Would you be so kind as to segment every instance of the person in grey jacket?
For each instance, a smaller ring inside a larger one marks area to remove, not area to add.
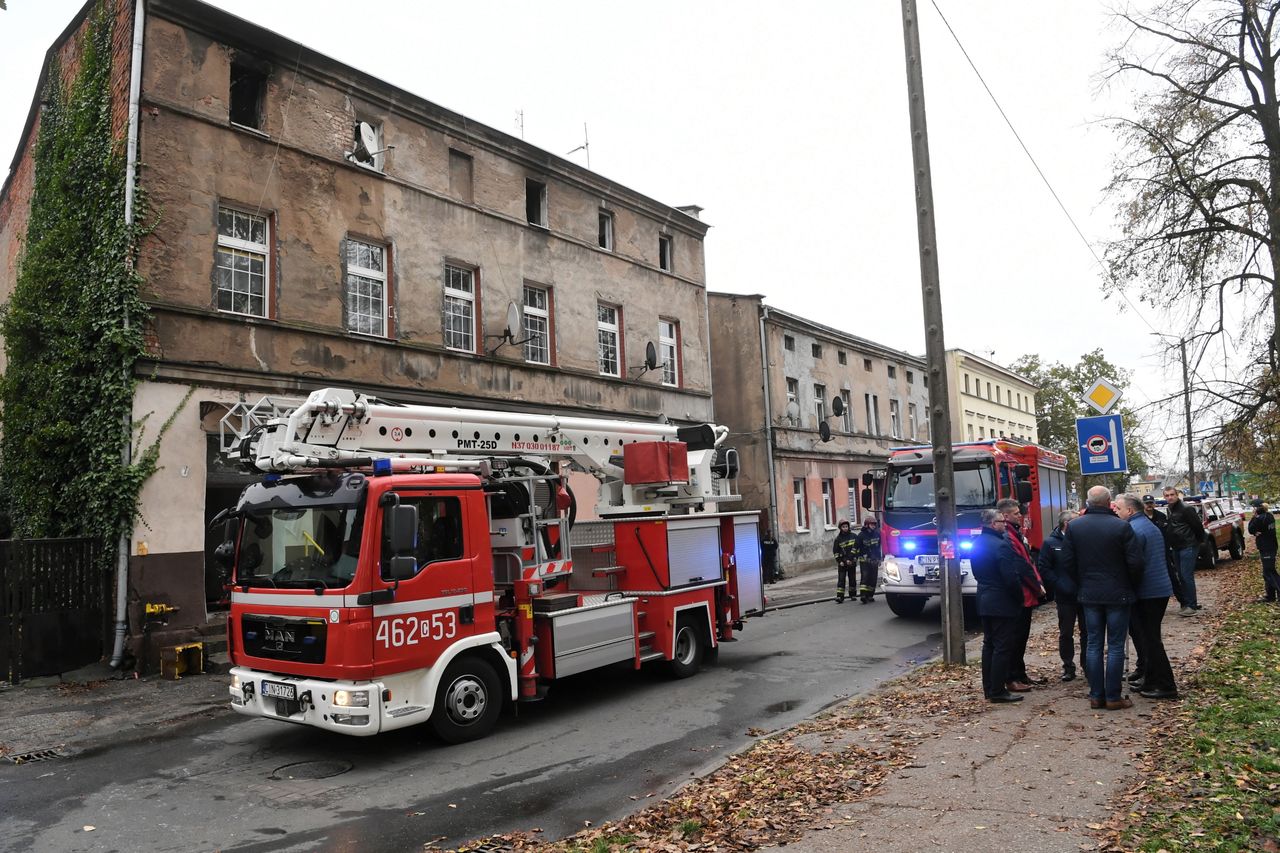
[[[1169,576],[1163,535],[1153,522],[1146,517],[1141,500],[1132,494],[1122,494],[1116,498],[1116,513],[1120,518],[1129,522],[1142,547],[1144,563],[1142,580],[1136,591],[1137,601],[1132,605],[1131,624],[1138,653],[1135,675],[1128,680],[1138,684],[1139,695],[1151,699],[1173,699],[1178,697],[1174,675],[1161,637],[1161,626],[1173,589]]]
[[[1096,486],[1088,490],[1085,513],[1067,525],[1062,555],[1064,569],[1078,588],[1078,599],[1084,609],[1088,635],[1085,660],[1086,675],[1088,679],[1090,707],[1114,710],[1132,707],[1132,700],[1122,695],[1123,670],[1130,608],[1136,598],[1135,591],[1142,579],[1145,566],[1140,544],[1130,525],[1120,520],[1110,507],[1111,495],[1106,487]],[[1107,648],[1105,663],[1103,656],[1104,640]]]

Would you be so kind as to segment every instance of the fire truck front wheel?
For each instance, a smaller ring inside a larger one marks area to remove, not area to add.
[[[493,729],[501,713],[502,697],[499,679],[490,665],[477,657],[464,657],[450,663],[438,687],[435,706],[431,719],[432,728],[444,742],[454,744],[474,740],[485,736]]]
[[[918,616],[923,610],[928,597],[920,595],[907,595],[887,593],[885,597],[888,608],[898,617],[911,617]]]
[[[674,640],[673,657],[669,664],[670,674],[676,678],[685,678],[693,675],[698,671],[704,654],[705,634],[705,625],[699,621],[683,618],[678,622],[678,627]]]

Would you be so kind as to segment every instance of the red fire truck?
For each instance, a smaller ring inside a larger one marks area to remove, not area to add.
[[[664,661],[676,677],[689,676],[742,626],[742,616],[763,610],[757,513],[717,511],[719,504],[736,499],[737,453],[723,445],[728,429],[391,404],[348,390],[324,388],[293,409],[261,423],[238,441],[239,458],[267,475],[246,490],[228,519],[220,558],[232,567],[228,637],[232,661],[231,707],[240,713],[364,736],[428,721],[442,739],[456,743],[488,734],[507,703],[540,699],[554,680],[618,662]],[[575,528],[576,503],[559,469],[562,463],[593,474],[599,482],[598,521]]]
[[[958,548],[962,580],[961,590],[967,600],[976,595],[976,585],[965,557],[980,529],[981,510],[994,507],[999,499],[1016,498],[1025,505],[1023,531],[1036,552],[1056,524],[1058,515],[1067,505],[1066,457],[1039,446],[1003,439],[953,445]],[[888,607],[898,616],[919,615],[929,597],[942,595],[935,503],[933,464],[929,446],[894,447],[881,477],[864,475],[863,505],[881,513],[883,560],[879,574]],[[870,487],[878,480],[880,487],[873,492]]]

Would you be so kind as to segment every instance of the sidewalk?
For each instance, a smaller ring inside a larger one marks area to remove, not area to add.
[[[1020,704],[992,705],[981,700],[980,669],[981,638],[969,642],[965,653],[970,664],[956,687],[967,692],[941,714],[900,719],[856,733],[863,746],[900,735],[923,734],[909,763],[898,767],[865,799],[831,808],[829,816],[784,845],[789,853],[865,850],[907,853],[924,850],[953,851],[1071,851],[1105,849],[1095,833],[1113,818],[1112,801],[1133,785],[1160,718],[1177,711],[1180,702],[1146,700],[1133,692],[1134,707],[1119,712],[1089,710],[1085,679],[1061,683],[1054,607],[1038,611],[1026,659],[1033,676],[1050,679],[1048,684],[1030,692]],[[1216,620],[1219,579],[1212,574],[1198,576],[1200,599],[1207,609],[1199,617],[1181,618],[1172,609],[1163,624],[1166,646],[1181,686],[1202,660]],[[815,753],[839,748],[839,740],[802,735],[796,744]],[[1238,564],[1228,563],[1219,571],[1232,571]]]

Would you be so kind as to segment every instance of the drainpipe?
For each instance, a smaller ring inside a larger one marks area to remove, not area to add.
[[[769,308],[762,303],[760,307],[759,334],[763,379],[765,426],[764,434],[767,458],[769,493],[769,512],[771,529],[776,540],[780,533],[778,524],[774,457],[773,452],[773,434],[771,406],[769,361],[766,337],[766,324],[769,314]]]
[[[127,140],[127,162],[124,219],[127,226],[134,224],[134,199],[138,153],[138,132],[144,26],[144,0],[136,0],[133,21],[133,34],[130,75]],[[117,569],[116,612],[114,642],[110,666],[118,669],[122,663],[127,630],[127,610],[130,538],[127,531],[121,534],[117,548]],[[131,448],[132,426],[131,412],[126,411],[122,418],[123,445],[121,451],[121,464],[127,468],[131,463]],[[123,321],[127,330],[130,321],[127,314]],[[133,365],[126,365],[124,369],[131,374]],[[125,261],[132,266],[132,257]]]

